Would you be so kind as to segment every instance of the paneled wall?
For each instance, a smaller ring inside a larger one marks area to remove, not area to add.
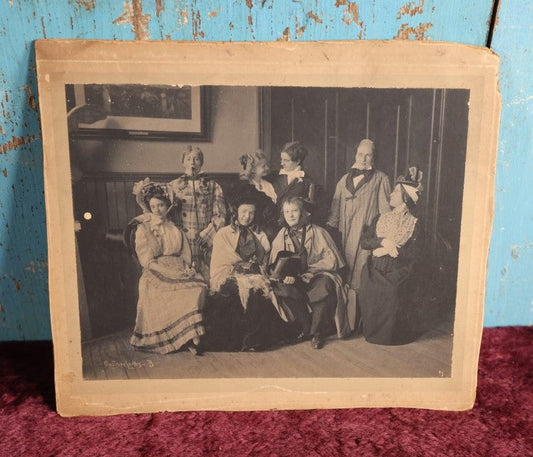
[[[304,167],[315,181],[325,187],[329,201],[340,178],[353,165],[356,146],[362,138],[371,138],[376,144],[376,166],[390,177],[391,183],[399,174],[404,174],[409,166],[418,166],[424,173],[424,191],[418,204],[420,213],[424,215],[424,224],[434,250],[438,241],[452,247],[454,254],[458,253],[468,121],[468,91],[433,89],[412,90],[295,88],[273,88],[267,92],[271,98],[269,106],[272,163],[278,162],[284,142],[297,140],[302,141],[310,151]]]
[[[87,174],[79,182],[74,185],[74,202],[75,218],[82,224],[82,228],[98,226],[103,233],[109,233],[124,229],[128,222],[142,212],[135,200],[132,190],[135,183],[147,177],[148,173],[110,173],[103,172]],[[233,181],[238,179],[238,173],[215,173],[210,175],[222,186],[223,190],[227,190]],[[154,174],[150,173],[149,176],[152,181],[159,182],[168,182],[176,178],[180,174]],[[90,220],[84,217],[85,213],[90,213]]]

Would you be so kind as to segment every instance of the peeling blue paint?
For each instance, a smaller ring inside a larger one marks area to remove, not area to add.
[[[531,45],[533,41],[533,4],[526,0],[500,0],[497,25],[493,34],[492,49],[501,56],[500,88],[502,95],[502,104],[496,182],[494,227],[490,250],[485,312],[485,326],[533,325],[533,310],[531,305],[533,298],[533,201],[531,189],[531,177],[533,173],[533,75],[532,67],[533,53]],[[499,283],[499,272],[505,264],[506,269],[504,289]]]

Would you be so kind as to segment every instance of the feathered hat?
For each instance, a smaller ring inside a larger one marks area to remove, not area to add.
[[[166,198],[170,203],[169,210],[174,204],[174,194],[168,185],[164,183],[151,182],[149,177],[134,184],[132,192],[136,199],[137,204],[141,207],[144,213],[150,213],[149,202],[151,198]]]

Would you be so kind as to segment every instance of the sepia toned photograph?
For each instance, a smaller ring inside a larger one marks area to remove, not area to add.
[[[348,43],[307,45],[294,49],[233,44],[149,46],[146,71],[142,76],[127,75],[128,51],[104,42],[92,49],[76,42],[44,41],[37,53],[43,105],[47,210],[51,248],[50,263],[65,273],[51,303],[59,408],[67,415],[182,409],[250,409],[373,406],[412,406],[462,410],[473,402],[482,320],[484,275],[492,215],[491,196],[498,111],[494,62],[486,53],[460,46],[391,43],[389,47],[362,48]],[[90,62],[112,50],[126,63],[122,72],[80,74],[77,62],[56,63],[63,46],[72,47]],[[171,59],[181,54],[195,56],[185,72],[158,72],[148,65],[150,58]],[[344,56],[362,57],[368,49],[370,66],[345,64]],[[233,72],[246,61],[254,63],[239,77]],[[207,72],[200,50],[215,59]],[[294,75],[291,65],[296,61],[309,71]],[[484,64],[464,65],[464,52]],[[228,62],[219,55],[220,45],[228,47]]]
[[[74,205],[83,295],[80,306],[84,379],[188,378],[205,377],[450,377],[468,115],[469,91],[461,89],[403,89],[211,86],[212,144],[184,143],[114,144],[114,157],[105,153],[111,146],[103,142],[97,146],[74,136],[84,116],[95,115],[100,105],[77,105],[67,96],[81,89],[66,85],[67,112],[81,121],[70,123],[70,157]],[[128,94],[159,92],[161,87],[125,85],[112,89],[129,100]],[[105,86],[89,85],[84,92],[98,94],[112,91]],[[147,108],[126,104],[133,114]]]

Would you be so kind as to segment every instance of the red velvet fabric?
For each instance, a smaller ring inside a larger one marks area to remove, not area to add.
[[[54,412],[53,365],[50,343],[0,343],[0,456],[173,456],[177,457],[196,456],[339,456],[533,456],[533,392],[532,379],[533,365],[531,355],[533,328],[508,327],[484,330],[480,362],[477,400],[473,410],[465,412],[450,412],[404,409],[362,409],[225,413],[221,412],[160,413],[97,417],[62,418]]]

